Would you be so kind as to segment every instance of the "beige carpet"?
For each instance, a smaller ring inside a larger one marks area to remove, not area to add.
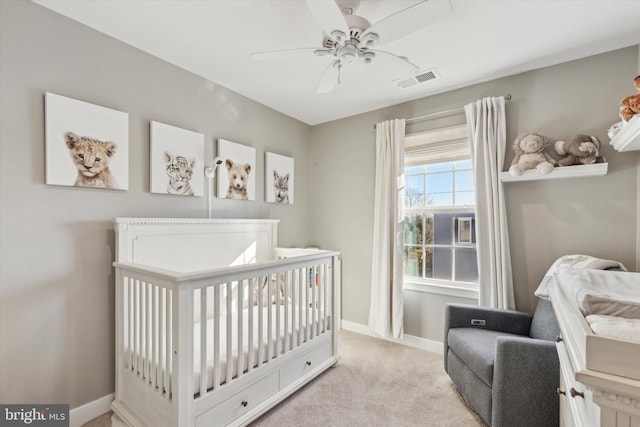
[[[339,338],[339,352],[342,358],[338,365],[330,369],[253,423],[251,427],[315,426],[330,427],[386,426],[485,427],[484,423],[465,405],[443,369],[442,355],[432,353],[349,332],[341,331]],[[109,413],[88,422],[85,427],[110,427]]]

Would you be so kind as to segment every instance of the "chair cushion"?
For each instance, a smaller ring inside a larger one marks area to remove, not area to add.
[[[523,337],[520,335],[512,334],[490,330],[475,328],[454,328],[449,330],[448,335],[448,343],[450,350],[454,352],[476,375],[490,387],[491,387],[493,379],[493,374],[496,351],[496,339],[503,336],[512,337]]]

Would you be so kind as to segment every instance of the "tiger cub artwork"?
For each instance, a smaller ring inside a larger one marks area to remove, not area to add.
[[[118,185],[109,168],[109,163],[111,159],[117,152],[117,145],[113,142],[107,141],[103,141],[87,136],[80,136],[72,132],[65,132],[64,138],[71,155],[73,161],[78,171],[78,175],[74,185],[81,187],[87,187],[113,189],[117,189]]]
[[[282,176],[274,169],[273,171],[274,175],[274,182],[275,202],[283,204],[288,204],[289,202],[288,190],[289,178],[289,174]]]
[[[190,184],[193,173],[193,169],[195,166],[196,160],[193,158],[188,159],[182,156],[174,155],[167,151],[164,153],[166,165],[166,172],[169,178],[169,181],[167,187],[167,193],[171,194],[193,196],[194,194]]]

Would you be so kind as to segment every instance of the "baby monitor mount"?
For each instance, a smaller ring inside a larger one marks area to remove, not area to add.
[[[204,173],[205,176],[208,180],[208,189],[207,193],[208,209],[208,217],[211,218],[213,193],[213,181],[215,176],[215,172],[218,167],[223,163],[224,163],[224,159],[220,157],[216,157],[213,162],[213,164],[209,167],[205,168]]]

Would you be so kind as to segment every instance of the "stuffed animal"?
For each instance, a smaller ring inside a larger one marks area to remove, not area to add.
[[[511,164],[509,171],[512,176],[519,176],[523,174],[525,170],[536,170],[541,174],[547,174],[552,171],[556,163],[556,161],[543,151],[549,144],[548,138],[537,133],[529,133],[518,136],[513,144],[513,149],[516,154]]]
[[[600,147],[600,143],[596,137],[585,135],[578,135],[568,141],[557,141],[554,146],[556,153],[565,157],[557,162],[559,166],[567,166],[579,164],[585,165],[595,163],[597,158]]]
[[[636,94],[627,97],[622,100],[620,104],[620,110],[619,114],[622,119],[627,122],[635,115],[640,113],[640,94]],[[640,74],[634,80],[634,84],[636,89],[640,91]]]
[[[613,140],[616,135],[617,135],[627,122],[623,120],[620,121],[615,123],[608,129],[607,134],[610,140]]]

